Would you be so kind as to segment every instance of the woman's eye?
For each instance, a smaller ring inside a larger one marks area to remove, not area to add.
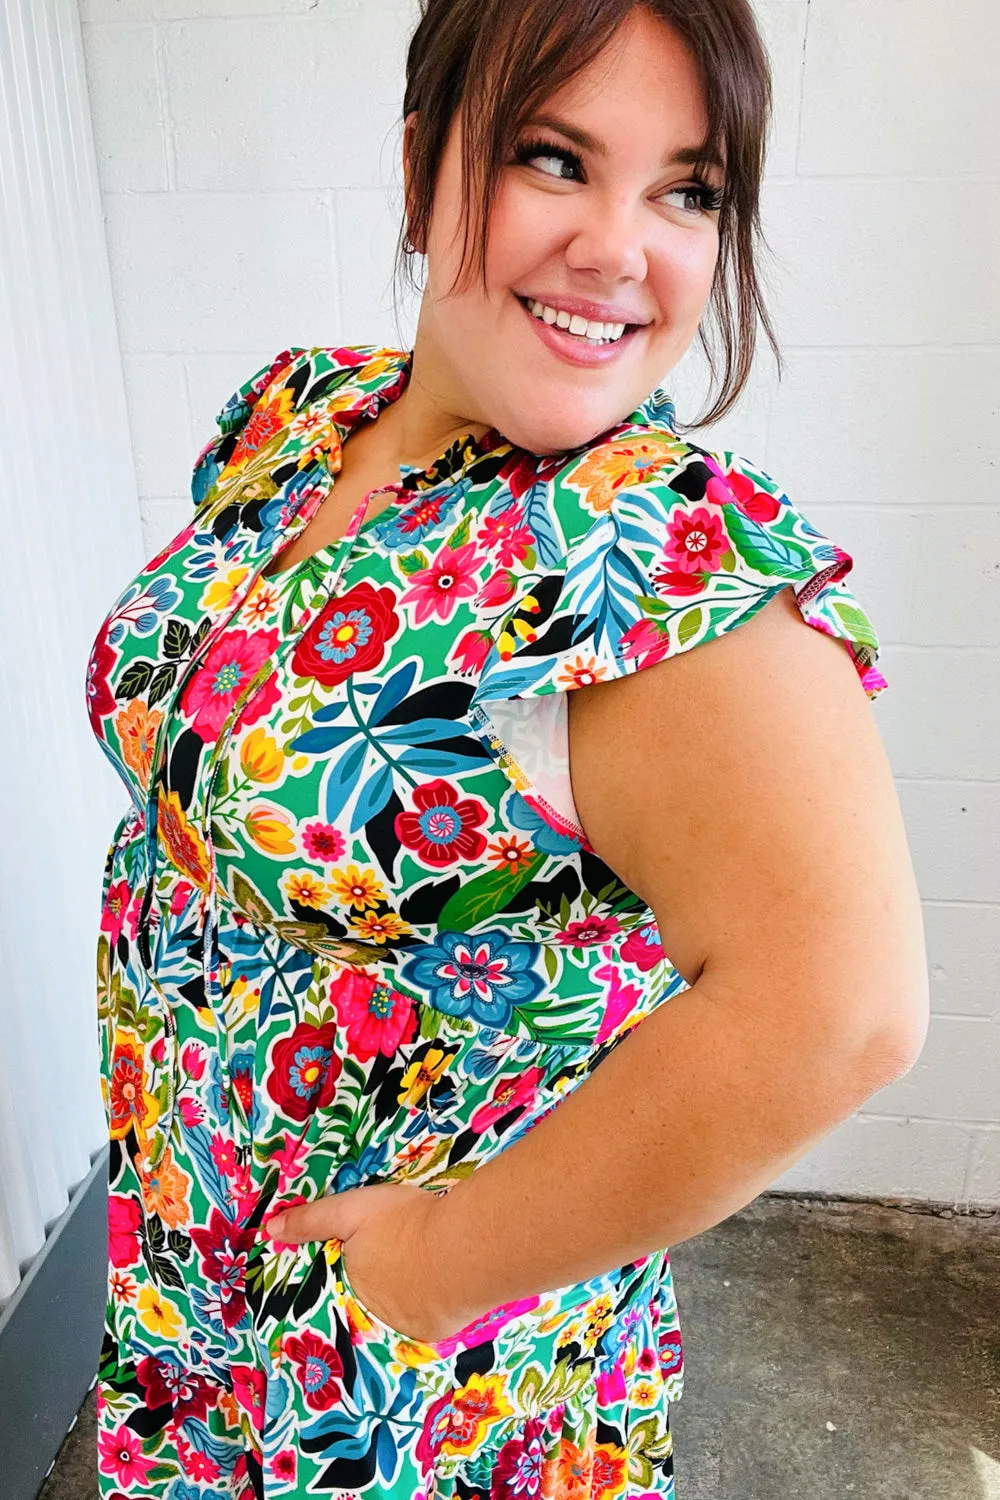
[[[542,141],[522,143],[515,152],[515,160],[521,164],[541,165],[540,169],[548,175],[565,180],[572,180],[572,175],[578,171],[580,164],[579,159],[573,152]]]
[[[721,191],[702,184],[692,184],[669,191],[664,197],[669,198],[679,196],[685,200],[683,207],[684,211],[693,213],[717,211],[721,207],[722,199]]]

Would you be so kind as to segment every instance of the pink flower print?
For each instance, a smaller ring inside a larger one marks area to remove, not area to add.
[[[367,1062],[380,1052],[391,1057],[400,1046],[413,1039],[417,1029],[417,1018],[412,998],[369,975],[345,968],[341,975],[330,987],[331,996],[336,1007],[339,1025],[345,1030],[348,1049],[352,1056]]]
[[[141,1219],[141,1209],[138,1201],[124,1195],[110,1194],[108,1200],[108,1251],[111,1264],[117,1268],[123,1268],[137,1263],[140,1254],[138,1232]]]
[[[112,946],[116,945],[123,928],[128,904],[131,898],[131,891],[127,881],[123,880],[109,885],[100,924],[101,930],[107,932]]]
[[[118,706],[108,681],[109,674],[118,660],[118,653],[105,641],[99,640],[95,645],[88,663],[86,679],[86,694],[89,717],[95,733],[101,738],[99,719],[113,713]]]
[[[613,962],[608,962],[595,969],[594,978],[609,982],[605,1002],[605,1011],[594,1045],[599,1045],[616,1031],[637,1004],[641,1001],[643,992],[640,987],[632,984],[623,984],[619,970]]]
[[[668,654],[670,647],[669,634],[665,624],[645,617],[625,631],[621,639],[621,655],[624,660],[637,659],[641,667],[649,666],[661,660]]]
[[[343,835],[332,825],[320,822],[313,822],[305,825],[302,834],[303,847],[309,860],[320,863],[334,863],[342,857],[345,852],[346,846]]]
[[[479,539],[488,550],[495,550],[500,563],[509,568],[515,561],[524,561],[535,542],[534,534],[524,523],[523,508],[514,504],[497,515],[485,517],[478,534]]]
[[[665,546],[665,554],[680,570],[687,573],[716,571],[723,555],[730,550],[730,541],[721,516],[702,506],[691,513],[679,505],[674,509],[668,521],[668,540]]]
[[[402,596],[402,602],[415,604],[414,622],[418,625],[435,615],[444,622],[450,618],[460,598],[469,597],[475,594],[477,589],[476,573],[480,560],[476,553],[475,543],[470,542],[455,549],[445,546],[441,547],[428,567],[413,575],[411,585]]]
[[[644,972],[648,972],[665,957],[657,926],[654,922],[631,931],[620,949],[621,959]]]
[[[277,629],[252,633],[239,629],[226,632],[215,642],[183,693],[181,706],[184,714],[191,717],[191,728],[207,743],[216,739],[234,704],[261,667],[272,656],[278,641]],[[241,723],[252,723],[268,706],[258,698],[241,718]]]
[[[270,1465],[272,1473],[279,1482],[284,1485],[294,1484],[296,1476],[296,1457],[294,1449],[283,1449],[272,1457]]]
[[[515,576],[509,569],[501,569],[489,576],[477,596],[476,602],[487,607],[499,607],[507,604],[514,595],[516,584]]]
[[[266,1377],[263,1371],[250,1366],[232,1364],[230,1368],[233,1384],[233,1392],[240,1408],[247,1412],[252,1426],[258,1433],[263,1431],[266,1390]]]
[[[235,1175],[238,1165],[234,1142],[225,1138],[221,1133],[217,1132],[211,1136],[210,1147],[211,1155],[220,1173],[227,1177]]]
[[[186,1095],[180,1098],[178,1108],[183,1125],[188,1129],[192,1129],[201,1124],[204,1118],[204,1110],[202,1104]]]
[[[523,1110],[533,1104],[537,1095],[538,1085],[543,1075],[543,1068],[533,1067],[516,1076],[503,1078],[496,1082],[487,1101],[474,1112],[469,1122],[471,1130],[481,1135],[494,1123],[515,1109]]]
[[[209,1454],[193,1447],[178,1433],[175,1438],[180,1463],[187,1477],[198,1482],[210,1482],[219,1477],[221,1471],[218,1465]]]
[[[190,882],[181,880],[178,884],[171,897],[169,908],[171,916],[179,916],[185,909],[194,886]]]
[[[150,1471],[155,1465],[155,1460],[143,1457],[141,1439],[123,1423],[114,1433],[101,1433],[98,1438],[99,1454],[99,1466],[102,1473],[114,1476],[117,1483],[127,1489],[135,1483],[144,1486]]]
[[[625,1356],[623,1352],[616,1361],[611,1370],[602,1371],[596,1375],[597,1397],[599,1403],[611,1405],[627,1398],[627,1390],[624,1375]]]
[[[621,930],[619,920],[614,917],[601,918],[591,917],[584,920],[569,923],[563,931],[556,934],[556,940],[565,946],[594,946],[608,941]]]
[[[278,1194],[284,1194],[290,1184],[300,1172],[308,1154],[308,1148],[304,1138],[296,1138],[289,1134],[285,1134],[283,1147],[272,1156],[272,1161],[278,1163],[279,1171]]]
[[[202,1078],[205,1068],[205,1054],[200,1044],[192,1041],[187,1043],[182,1050],[181,1057],[182,1066],[187,1076],[196,1081]]]
[[[480,671],[493,645],[493,636],[486,630],[471,630],[462,635],[450,654],[449,661],[456,666],[459,675],[473,675]]]

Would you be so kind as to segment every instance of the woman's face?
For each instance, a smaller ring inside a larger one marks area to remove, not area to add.
[[[415,347],[415,371],[438,403],[455,417],[495,426],[514,444],[542,454],[577,447],[626,417],[663,379],[695,338],[719,257],[718,213],[711,200],[723,181],[721,168],[710,168],[706,187],[693,178],[690,160],[676,159],[701,143],[707,131],[705,104],[696,65],[674,30],[637,7],[596,61],[555,93],[520,133],[515,153],[503,169],[491,221],[485,289],[474,275],[452,293],[462,254],[460,116],[453,119],[440,165],[427,244],[427,275]],[[525,304],[526,299],[589,322],[632,325],[619,340],[596,344],[547,317],[537,318]]]

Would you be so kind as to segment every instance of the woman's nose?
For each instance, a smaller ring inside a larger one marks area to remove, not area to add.
[[[588,205],[581,204],[580,216],[566,250],[567,264],[575,270],[596,272],[607,281],[633,280],[639,282],[645,280],[648,268],[640,211],[637,206],[621,197],[617,199],[595,195]]]

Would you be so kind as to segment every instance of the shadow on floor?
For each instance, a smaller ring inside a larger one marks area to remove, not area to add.
[[[834,1202],[765,1195],[720,1225],[671,1251],[686,1358],[685,1396],[673,1409],[677,1500],[907,1500],[1000,1500],[1000,1218],[944,1217],[863,1203]],[[91,1392],[38,1500],[96,1500],[94,1396]]]

